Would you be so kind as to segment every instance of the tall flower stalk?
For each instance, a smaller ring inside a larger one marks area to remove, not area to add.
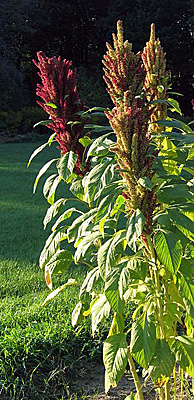
[[[146,95],[142,93],[146,75],[140,55],[132,53],[132,46],[127,41],[123,42],[123,35],[122,22],[118,20],[117,29],[117,36],[113,34],[114,49],[107,43],[108,50],[103,60],[105,74],[104,79],[107,84],[107,89],[115,106],[113,110],[105,112],[110,124],[114,131],[117,138],[117,142],[115,147],[110,149],[116,153],[119,170],[126,184],[124,195],[128,209],[132,212],[137,209],[140,209],[146,218],[146,224],[148,231],[150,228],[151,216],[155,206],[155,196],[152,190],[146,188],[146,181],[152,177],[151,167],[156,154],[150,154],[150,142],[149,123],[153,112],[153,108],[148,106]]]
[[[48,58],[42,51],[37,53],[38,61],[32,60],[39,70],[38,76],[39,75],[43,84],[37,84],[36,95],[42,98],[43,102],[37,101],[38,104],[48,113],[51,120],[47,127],[55,131],[57,136],[55,138],[59,145],[62,155],[72,150],[77,154],[77,162],[75,168],[77,173],[82,175],[83,169],[81,163],[83,156],[84,148],[79,141],[80,138],[84,136],[84,127],[86,123],[86,119],[82,119],[80,113],[85,110],[84,103],[80,99],[77,88],[77,71],[72,69],[72,62],[65,59],[63,60],[59,57]]]
[[[162,119],[166,119],[167,115],[167,106],[163,102],[167,97],[167,91],[170,87],[169,80],[169,72],[166,71],[166,61],[165,54],[162,47],[159,39],[155,40],[155,25],[151,24],[151,31],[150,38],[149,40],[144,48],[141,56],[146,73],[143,87],[146,94],[147,94],[148,100],[156,101],[158,102],[155,106],[151,116],[151,123],[149,129],[151,131],[156,131],[162,133],[163,127],[156,126],[157,120]]]

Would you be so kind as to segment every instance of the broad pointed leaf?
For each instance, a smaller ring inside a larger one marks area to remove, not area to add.
[[[135,361],[142,367],[147,369],[150,361],[154,353],[156,344],[156,328],[154,323],[148,318],[147,313],[143,313],[137,321],[133,323],[132,328],[131,335],[131,339],[130,350]]]
[[[176,237],[173,233],[169,232],[157,231],[157,232],[154,237],[154,242],[157,255],[160,261],[165,267],[167,270],[174,274],[177,272],[180,266],[183,253],[183,251],[181,243]]]
[[[105,367],[106,373],[110,382],[111,387],[116,387],[118,384],[124,373],[127,364],[128,356],[128,350],[127,346],[126,335],[122,333],[111,336],[110,336],[105,340],[103,350],[103,359]]]

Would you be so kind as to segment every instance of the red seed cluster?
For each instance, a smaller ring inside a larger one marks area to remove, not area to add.
[[[37,84],[36,94],[45,102],[36,101],[49,115],[52,122],[46,126],[56,132],[56,139],[59,144],[59,148],[63,154],[71,150],[75,152],[78,158],[76,166],[77,170],[77,173],[81,173],[79,164],[80,164],[84,150],[84,147],[79,143],[79,139],[85,135],[83,130],[87,120],[81,120],[80,112],[85,110],[84,103],[80,100],[77,88],[77,71],[72,69],[72,62],[65,59],[63,60],[59,57],[48,58],[42,51],[37,53],[38,61],[32,60],[39,70],[38,74],[41,78],[42,84]],[[45,104],[50,103],[50,106]]]

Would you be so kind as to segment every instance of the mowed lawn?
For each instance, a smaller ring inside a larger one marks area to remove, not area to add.
[[[71,326],[71,314],[78,297],[78,288],[69,288],[55,300],[46,307],[40,307],[43,301],[49,293],[44,281],[44,271],[39,270],[38,263],[39,255],[50,232],[49,228],[45,233],[42,223],[48,205],[42,194],[42,183],[38,185],[37,194],[32,193],[34,179],[41,166],[48,160],[59,156],[59,151],[53,144],[51,148],[46,148],[33,161],[29,169],[25,168],[31,152],[42,143],[12,143],[0,145],[0,265],[0,400],[20,400],[28,399],[33,400],[78,398],[75,393],[72,398],[69,392],[68,381],[83,363],[88,354],[92,351],[92,341],[86,320],[77,330]],[[80,280],[85,272],[80,266],[55,280],[55,286],[65,281],[72,276]],[[60,197],[64,195],[61,191]]]

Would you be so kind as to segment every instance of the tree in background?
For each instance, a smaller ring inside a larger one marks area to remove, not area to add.
[[[2,0],[0,22],[1,39],[0,46],[0,65],[2,101],[0,105],[1,109],[11,109],[17,104],[18,108],[22,106],[23,93],[20,86],[32,93],[37,79],[35,69],[31,62],[37,51],[42,50],[50,56],[58,54],[63,58],[74,60],[75,66],[79,68],[83,76],[89,76],[89,82],[86,78],[83,82],[83,92],[91,98],[91,91],[97,92],[100,87],[100,94],[105,90],[101,76],[97,79],[100,83],[93,88],[93,81],[96,81],[97,72],[101,67],[101,60],[105,50],[105,42],[110,40],[111,33],[118,18],[123,20],[124,28],[129,41],[134,43],[134,51],[136,52],[143,48],[144,43],[148,40],[149,34],[148,28],[153,21],[156,25],[158,34],[167,53],[168,63],[167,67],[172,73],[173,88],[185,95],[182,105],[183,111],[188,115],[192,115],[191,101],[192,97],[192,78],[194,61],[192,51],[194,39],[193,0],[162,0],[132,0],[128,3],[124,0],[112,0],[95,2],[91,0],[17,0]],[[28,99],[29,103],[35,105],[35,92],[33,96],[25,94],[25,103]],[[109,105],[106,96],[103,100],[105,106]],[[20,89],[11,91],[14,85]],[[14,68],[14,72],[10,81],[11,72]],[[11,89],[8,85],[12,80]],[[22,84],[18,85],[18,79]]]

